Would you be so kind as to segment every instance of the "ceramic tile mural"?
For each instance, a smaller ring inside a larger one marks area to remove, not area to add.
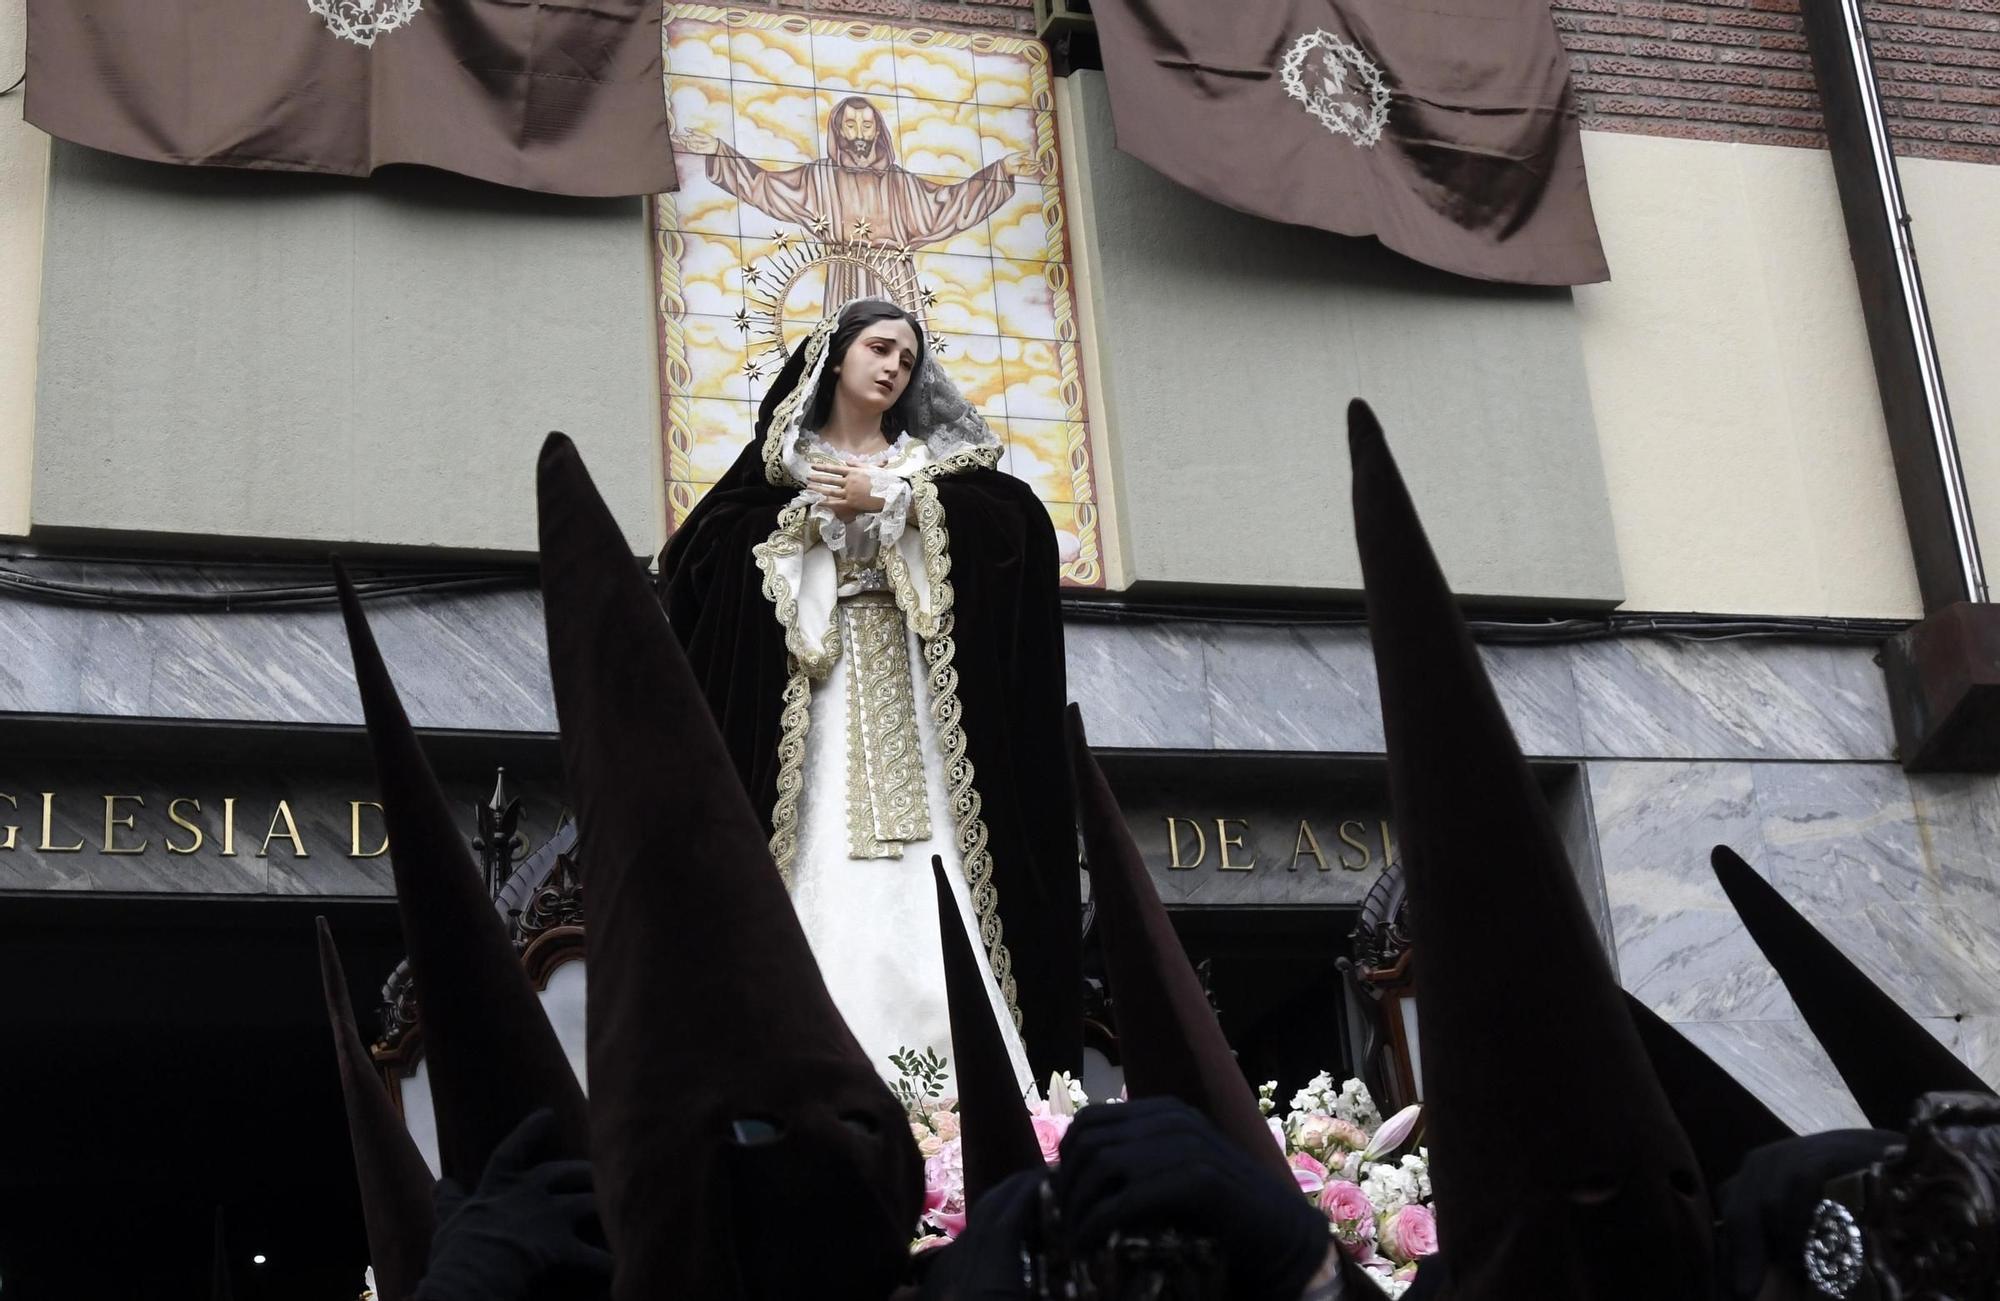
[[[861,292],[892,296],[923,318],[947,369],[1004,440],[1004,469],[1030,483],[1056,522],[1067,584],[1093,586],[1103,583],[1046,50],[1021,38],[693,5],[670,5],[662,39],[681,188],[652,205],[670,518],[676,527],[752,436],[755,407],[786,354],[830,308]]]

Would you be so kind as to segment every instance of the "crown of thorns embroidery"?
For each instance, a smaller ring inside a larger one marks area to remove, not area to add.
[[[1359,147],[1374,148],[1387,124],[1390,87],[1379,68],[1360,48],[1325,29],[1301,35],[1288,50],[1280,67],[1281,83],[1286,94],[1297,101],[1330,132],[1346,137]]]
[[[330,33],[363,46],[371,46],[376,38],[408,24],[422,8],[422,0],[306,0],[309,10],[322,18]]]

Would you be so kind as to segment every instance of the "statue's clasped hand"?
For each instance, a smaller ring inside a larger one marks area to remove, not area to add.
[[[810,468],[807,487],[821,496],[836,516],[845,521],[851,520],[858,514],[877,512],[885,508],[886,502],[874,493],[869,470],[856,466],[838,466],[816,463]]]

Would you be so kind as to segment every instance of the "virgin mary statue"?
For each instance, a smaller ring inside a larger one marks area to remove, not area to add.
[[[760,406],[755,439],[690,514],[660,558],[664,601],[754,803],[765,814],[774,856],[831,993],[862,1044],[887,1076],[894,1051],[931,1048],[948,1058],[950,1045],[931,858],[942,858],[1022,1084],[1080,1064],[1080,915],[1077,855],[1063,737],[1065,687],[1055,531],[1027,485],[997,470],[1002,449],[994,433],[941,369],[916,318],[887,300],[859,298],[820,323],[791,355]]]

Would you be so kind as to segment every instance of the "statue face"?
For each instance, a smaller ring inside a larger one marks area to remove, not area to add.
[[[864,411],[880,414],[896,402],[907,388],[917,356],[917,338],[909,322],[898,318],[872,322],[857,336],[840,363],[838,398]]]
[[[838,133],[847,161],[862,166],[872,166],[877,160],[878,134],[876,117],[868,108],[858,105],[848,105],[841,110],[838,126]]]

